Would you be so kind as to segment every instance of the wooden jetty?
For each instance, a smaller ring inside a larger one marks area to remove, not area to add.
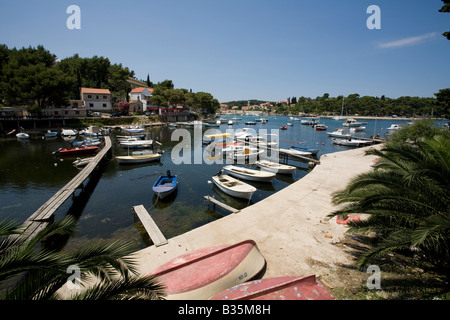
[[[112,145],[110,137],[105,136],[105,145],[89,164],[85,167],[70,181],[28,218],[23,224],[24,231],[18,236],[12,236],[15,237],[20,237],[21,240],[29,241],[34,237],[49,224],[53,217],[54,212],[61,206],[90,175],[110,149]]]
[[[138,206],[133,206],[133,210],[134,212],[139,218],[150,237],[156,247],[164,245],[168,243],[168,242],[154,221],[143,205],[136,205]]]
[[[209,206],[209,202],[213,202],[212,203],[221,207],[233,213],[237,213],[241,211],[237,209],[236,209],[221,202],[212,197],[208,196],[204,196],[205,199],[208,200],[208,204]]]

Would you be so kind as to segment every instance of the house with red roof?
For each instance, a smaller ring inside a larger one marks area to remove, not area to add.
[[[89,111],[112,112],[111,93],[109,89],[85,88],[80,88],[80,93],[81,99],[83,103],[84,108]]]
[[[138,87],[133,89],[132,89],[129,94],[129,101],[131,105],[137,101],[143,102],[142,103],[142,110],[134,110],[136,111],[140,111],[144,112],[148,110],[148,108],[152,106],[151,103],[151,99],[153,90],[152,88],[142,87]]]

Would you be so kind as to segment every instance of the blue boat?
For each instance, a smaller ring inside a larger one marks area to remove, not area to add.
[[[290,149],[306,152],[311,153],[313,155],[317,155],[317,153],[321,150],[319,149],[309,148],[305,147],[301,147],[293,146],[293,144],[290,148]]]
[[[159,178],[154,184],[152,188],[153,190],[157,195],[159,199],[163,199],[171,194],[177,189],[178,183],[177,176],[175,175],[176,176],[171,175],[170,171],[168,170],[165,176],[160,176]]]

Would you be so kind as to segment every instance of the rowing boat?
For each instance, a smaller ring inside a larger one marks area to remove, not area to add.
[[[296,167],[282,164],[279,163],[266,160],[260,160],[255,162],[255,164],[263,170],[269,171],[274,173],[283,174],[292,174],[296,169]]]
[[[229,195],[239,198],[250,200],[254,192],[256,192],[256,188],[248,184],[228,175],[223,174],[219,174],[212,177],[213,182],[220,190]]]
[[[275,176],[276,175],[272,172],[260,171],[232,165],[228,165],[224,167],[223,168],[224,173],[231,175],[238,178],[251,181],[264,182],[270,182]]]

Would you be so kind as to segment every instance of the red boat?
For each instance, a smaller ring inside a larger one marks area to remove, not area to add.
[[[287,130],[287,126],[282,126],[281,125],[280,130]]]
[[[334,298],[331,294],[321,283],[316,281],[315,275],[311,275],[306,277],[293,276],[291,277],[280,277],[257,280],[237,285],[219,293],[210,298],[210,300],[334,300]]]
[[[221,291],[254,278],[265,267],[265,260],[253,240],[247,240],[231,245],[224,245],[205,248],[194,251],[180,256],[162,265],[148,275],[154,275],[165,287],[165,299],[171,299],[194,300],[205,300]]]
[[[53,153],[58,153],[61,155],[75,155],[92,153],[96,152],[96,151],[101,148],[97,146],[87,146],[83,147],[65,148],[61,148],[55,152]]]

